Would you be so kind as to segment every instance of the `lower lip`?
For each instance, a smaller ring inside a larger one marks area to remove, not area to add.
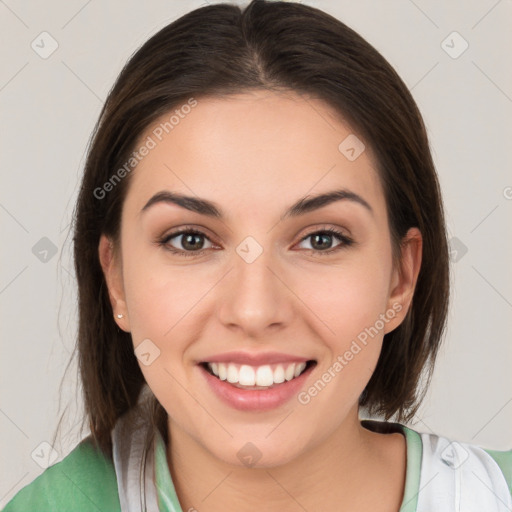
[[[218,397],[227,404],[236,409],[243,411],[264,411],[273,409],[283,405],[299,392],[311,372],[316,365],[313,364],[297,378],[275,385],[271,388],[263,390],[240,389],[210,374],[203,366],[199,365],[200,370],[211,388]]]

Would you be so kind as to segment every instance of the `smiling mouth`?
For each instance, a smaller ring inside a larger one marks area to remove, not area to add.
[[[274,364],[255,366],[225,362],[214,363],[204,362],[200,364],[208,373],[222,381],[226,381],[235,387],[242,389],[253,390],[262,390],[271,389],[279,385],[290,381],[300,376],[310,368],[318,363],[314,360],[310,360],[306,362],[295,362]]]

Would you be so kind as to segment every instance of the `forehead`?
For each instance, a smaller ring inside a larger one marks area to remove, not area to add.
[[[296,201],[298,197],[343,188],[362,196],[377,210],[385,207],[383,195],[373,157],[367,144],[363,152],[355,159],[349,159],[344,152],[347,140],[353,145],[361,143],[348,125],[325,102],[293,93],[277,93],[259,90],[223,97],[209,97],[197,98],[194,108],[182,108],[178,105],[151,125],[140,137],[137,147],[148,141],[152,147],[135,167],[126,202],[140,210],[152,195],[162,190],[174,190],[211,199],[233,214],[247,213],[247,209],[278,208]]]

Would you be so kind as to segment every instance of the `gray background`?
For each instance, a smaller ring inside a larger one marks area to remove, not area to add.
[[[0,24],[2,64],[0,71],[1,149],[0,227],[1,231],[0,300],[2,353],[0,371],[0,448],[2,455],[0,507],[42,471],[45,464],[66,455],[81,438],[76,426],[82,410],[76,387],[76,365],[71,364],[59,394],[59,386],[74,346],[76,303],[69,224],[89,136],[105,98],[123,64],[144,41],[169,22],[206,2],[155,0],[149,2],[85,0],[36,2],[0,0]],[[312,0],[303,2],[324,9],[358,31],[392,63],[412,92],[424,116],[443,190],[452,249],[453,291],[447,335],[426,400],[411,426],[419,431],[436,433],[489,448],[512,449],[511,321],[512,315],[511,238],[512,188],[511,157],[512,71],[510,65],[512,2],[488,0],[458,2],[407,0],[378,1]],[[64,423],[62,442],[50,447],[57,418],[67,404],[71,405]],[[59,47],[48,56],[53,43]]]

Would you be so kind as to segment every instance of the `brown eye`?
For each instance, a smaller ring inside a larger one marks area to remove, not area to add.
[[[316,231],[309,234],[300,241],[303,242],[306,240],[311,239],[310,243],[311,247],[306,249],[319,254],[330,254],[347,247],[353,244],[353,240],[348,237],[340,231],[331,228],[324,230]],[[336,238],[341,242],[333,247],[333,238]]]
[[[177,255],[186,257],[195,256],[202,254],[213,247],[212,242],[206,234],[198,230],[189,228],[184,228],[167,235],[157,242],[167,250]],[[324,256],[348,247],[355,242],[343,233],[333,228],[330,228],[313,232],[302,238],[301,243],[311,238],[310,247],[305,250]],[[333,246],[333,239],[338,239],[339,243]],[[208,247],[204,247],[205,239],[211,245]]]
[[[208,237],[203,233],[201,231],[189,229],[183,229],[167,235],[158,243],[170,251],[185,256],[192,256],[203,253],[206,249],[204,247],[204,240],[208,240],[212,244]],[[176,240],[171,244],[172,239]]]

